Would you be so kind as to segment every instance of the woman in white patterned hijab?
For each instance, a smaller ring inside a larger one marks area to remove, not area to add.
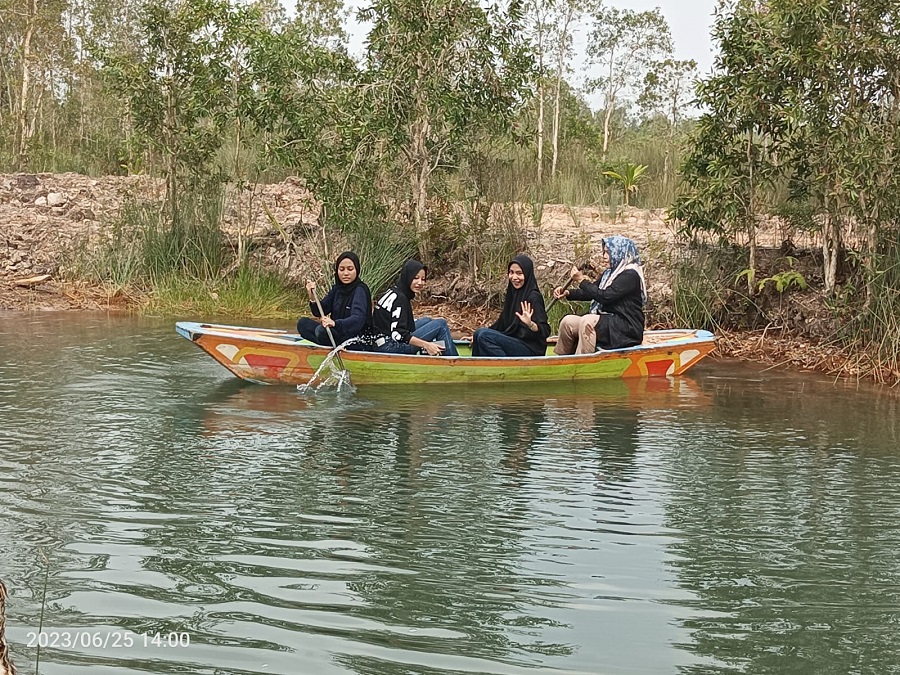
[[[592,353],[598,349],[618,349],[638,345],[642,341],[645,321],[643,307],[647,301],[646,284],[639,253],[636,245],[631,239],[620,236],[609,236],[602,240],[602,257],[607,267],[596,282],[589,281],[577,267],[572,267],[571,278],[576,288],[568,290],[559,287],[554,290],[554,298],[591,302],[588,315],[566,315],[560,323],[559,338],[554,351],[558,355],[581,354]]]

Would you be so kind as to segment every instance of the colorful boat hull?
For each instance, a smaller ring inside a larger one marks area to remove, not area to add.
[[[634,348],[597,352],[587,355],[555,356],[548,346],[549,356],[521,358],[477,358],[466,355],[464,346],[459,357],[414,356],[365,352],[341,351],[342,361],[355,385],[386,384],[440,384],[465,382],[530,382],[668,376],[682,374],[711,352],[715,345],[715,335],[705,330],[676,329],[646,332],[644,344]],[[278,330],[187,322],[177,322],[176,331],[195,344],[239,378],[262,384],[306,384],[331,350],[303,340],[296,334]]]

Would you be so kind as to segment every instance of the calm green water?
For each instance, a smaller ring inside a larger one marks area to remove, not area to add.
[[[707,360],[686,379],[584,386],[363,389],[353,396],[304,398],[293,389],[242,385],[175,332],[171,321],[52,314],[0,317],[0,574],[11,590],[7,632],[20,673],[34,672],[42,604],[45,647],[40,654],[41,674],[177,673],[444,674],[896,673],[900,671],[900,419],[897,392]]]

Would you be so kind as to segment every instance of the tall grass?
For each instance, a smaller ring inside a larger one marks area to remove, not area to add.
[[[675,263],[674,296],[674,312],[676,321],[681,325],[716,331],[725,323],[729,307],[733,307],[733,294],[730,288],[730,281],[735,279],[742,263],[739,254],[729,249],[711,247],[694,243],[681,248]]]
[[[406,228],[396,231],[385,225],[372,227],[367,232],[355,231],[347,234],[349,248],[355,251],[359,257],[362,269],[362,277],[371,290],[374,299],[394,283],[405,261],[417,254],[417,240]]]
[[[561,146],[556,176],[551,176],[549,160],[544,168],[542,186],[537,183],[537,161],[532,148],[515,145],[493,150],[479,158],[478,162],[463,166],[456,182],[475,185],[478,193],[488,200],[498,202],[522,201],[569,204],[573,206],[594,205],[610,209],[613,214],[623,201],[620,190],[602,172],[606,170],[620,170],[626,163],[647,165],[648,169],[632,200],[632,205],[643,208],[663,208],[672,204],[678,185],[677,171],[682,155],[680,141],[669,141],[664,129],[633,128],[613,140],[607,156],[602,158],[599,150],[574,138]],[[669,156],[666,163],[667,147]]]
[[[185,193],[171,217],[167,218],[161,205],[157,203],[132,201],[125,203],[116,219],[102,228],[97,241],[81,240],[75,248],[71,265],[79,275],[92,281],[119,287],[131,286],[150,287],[174,275],[203,280],[215,278],[229,261],[224,237],[219,227],[223,206],[221,191],[207,194],[196,191]]]
[[[550,299],[547,304],[549,308],[548,311],[548,321],[550,325],[552,335],[558,334],[559,330],[559,325],[563,317],[569,314],[577,314],[581,313],[578,306],[565,300],[561,300],[555,303],[550,308]],[[552,298],[552,287],[544,293],[545,297]],[[585,303],[584,307],[586,310],[587,306]]]
[[[238,317],[269,318],[275,319],[294,318],[307,311],[306,292],[290,285],[280,274],[265,269],[262,265],[246,260],[235,272],[221,279],[202,279],[173,274],[155,281],[145,311],[165,315],[180,315],[205,316],[224,315]]]
[[[222,191],[218,189],[185,190],[174,212],[167,215],[160,203],[130,201],[125,204],[116,218],[101,229],[98,241],[81,240],[73,251],[70,266],[76,276],[119,290],[136,290],[148,298],[146,310],[166,314],[225,314],[256,317],[280,317],[297,315],[305,304],[300,295],[282,275],[269,271],[249,258],[235,262],[220,226],[223,209]]]
[[[877,271],[874,277],[867,282],[872,296],[867,298],[862,290],[855,292],[847,292],[836,299],[835,308],[843,318],[839,323],[838,337],[845,345],[853,347],[855,352],[869,355],[878,365],[874,374],[876,379],[895,382],[900,376],[900,243],[896,239],[896,233],[884,233],[882,245],[877,255],[874,267]],[[855,282],[847,286],[848,291],[865,288],[867,281],[860,266]]]
[[[206,191],[199,187],[183,192],[170,221],[164,218],[154,209],[148,209],[146,205],[137,212],[137,225],[142,237],[143,251],[143,272],[153,283],[175,273],[200,279],[212,279],[220,273],[228,261],[224,235],[220,228],[224,206],[224,191],[221,186],[209,186]]]

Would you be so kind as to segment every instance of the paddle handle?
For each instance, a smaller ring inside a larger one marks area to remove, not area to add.
[[[550,310],[556,303],[560,298],[554,297],[546,308],[545,312],[549,312]],[[563,291],[567,290],[573,283],[573,278],[572,280],[571,276],[564,286]]]

